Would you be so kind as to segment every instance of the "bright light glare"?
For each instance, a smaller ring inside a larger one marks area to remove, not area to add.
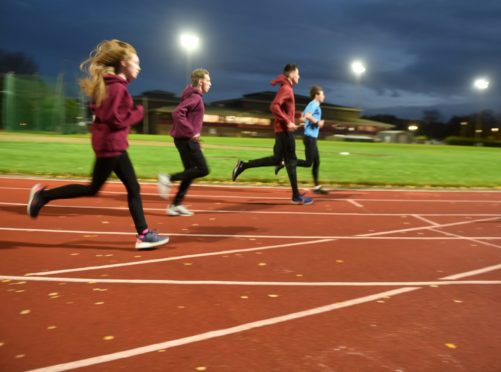
[[[417,130],[418,128],[418,126],[414,124],[412,124],[408,126],[408,130],[410,131],[414,131],[413,132]]]
[[[357,77],[363,74],[366,70],[366,69],[363,63],[359,61],[354,61],[351,66],[353,73],[358,76]]]
[[[200,41],[199,37],[193,34],[183,33],[180,37],[180,41],[182,48],[190,52],[198,48]]]
[[[488,88],[489,86],[489,82],[487,79],[483,78],[479,78],[474,81],[474,87],[479,90],[484,90]]]

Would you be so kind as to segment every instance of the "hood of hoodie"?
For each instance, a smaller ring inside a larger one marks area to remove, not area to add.
[[[126,86],[128,86],[128,81],[125,79],[117,75],[113,74],[107,74],[103,76],[106,85],[117,83],[122,84]]]
[[[191,96],[191,95],[196,94],[202,96],[202,92],[198,89],[190,85],[188,85],[184,90],[181,95],[181,101],[183,101]]]
[[[278,84],[282,85],[288,85],[293,86],[285,75],[282,74],[278,76],[276,78],[270,82],[272,86],[273,85],[274,86]]]

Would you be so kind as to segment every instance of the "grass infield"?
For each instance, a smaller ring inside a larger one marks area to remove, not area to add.
[[[420,145],[318,141],[321,159],[320,178],[323,185],[340,185],[346,187],[368,186],[387,187],[412,187],[501,188],[501,152],[500,148],[427,145]],[[0,132],[0,173],[53,176],[58,177],[90,177],[94,158],[89,135],[61,135],[53,134]],[[203,182],[231,183],[231,171],[238,159],[247,160],[271,155],[274,139],[268,139],[204,136],[201,143],[211,171]],[[129,136],[130,144],[129,153],[138,176],[141,180],[154,180],[159,172],[174,173],[182,170],[181,162],[170,135],[133,135]],[[239,176],[237,183],[288,184],[287,173],[283,170],[276,177],[272,167],[250,169]],[[298,181],[303,186],[312,185],[311,169],[298,168]],[[304,146],[299,136],[296,141],[298,158],[304,158]]]

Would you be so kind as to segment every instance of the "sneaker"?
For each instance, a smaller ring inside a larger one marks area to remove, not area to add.
[[[167,215],[172,216],[191,216],[195,213],[192,212],[182,205],[180,205],[176,206],[171,204],[172,205],[169,205],[166,211]]]
[[[283,160],[280,165],[275,166],[275,175],[278,175],[279,171],[285,167]]]
[[[313,203],[313,199],[302,195],[292,197],[291,204],[300,205],[300,204],[305,205],[309,205]]]
[[[40,193],[46,188],[39,185],[41,184],[37,184],[32,187],[30,194],[29,199],[27,206],[27,214],[32,218],[37,218],[39,214],[42,207],[46,204],[42,199],[40,195]]]
[[[237,177],[244,171],[244,162],[240,160],[238,160],[232,172],[232,181],[236,181]]]
[[[312,192],[315,194],[325,195],[329,193],[327,190],[323,189],[323,188],[320,184],[312,189]]]
[[[158,178],[158,182],[157,187],[158,185],[158,191],[160,195],[163,199],[168,199],[170,188],[172,184],[170,180],[170,176],[167,174],[159,174]]]
[[[138,250],[149,250],[153,249],[158,246],[166,244],[169,242],[169,237],[160,236],[155,232],[147,229],[145,233],[138,235],[136,240],[135,247]]]

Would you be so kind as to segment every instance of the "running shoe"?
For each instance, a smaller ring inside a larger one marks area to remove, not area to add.
[[[46,203],[41,197],[41,193],[45,188],[39,184],[35,184],[32,188],[30,192],[29,200],[27,206],[27,214],[32,218],[37,218],[39,214],[41,209]]]
[[[244,162],[240,160],[238,160],[232,172],[232,181],[236,181],[237,177],[244,171]]]
[[[191,216],[195,213],[192,212],[182,205],[176,205],[178,206],[173,205],[169,205],[166,211],[167,215],[172,216]]]
[[[312,198],[301,195],[297,196],[296,196],[291,199],[291,204],[300,205],[309,205],[313,203],[313,199]]]
[[[279,171],[285,167],[283,160],[280,165],[275,166],[275,175],[278,175]]]
[[[142,234],[138,235],[136,240],[135,247],[138,250],[151,250],[158,246],[166,244],[169,242],[169,237],[159,236],[155,231],[148,230]]]
[[[159,174],[158,179],[158,185],[157,183],[159,195],[164,199],[168,199],[169,194],[170,190],[172,184],[170,180],[170,176],[167,174]]]
[[[323,189],[323,188],[320,184],[312,189],[312,192],[315,194],[325,195],[329,193],[327,190]]]

